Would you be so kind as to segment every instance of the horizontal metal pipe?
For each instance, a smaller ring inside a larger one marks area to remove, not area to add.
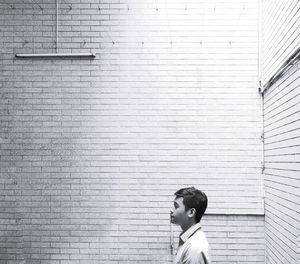
[[[48,53],[26,54],[17,53],[15,56],[17,58],[63,58],[76,57],[91,58],[95,58],[96,56],[96,54],[92,53]]]

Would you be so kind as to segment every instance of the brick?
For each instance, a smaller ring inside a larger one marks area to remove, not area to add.
[[[235,2],[169,2],[157,5],[150,1],[129,1],[125,3],[118,0],[85,2],[81,0],[73,0],[60,4],[59,31],[59,52],[96,52],[96,59],[14,59],[14,52],[55,53],[54,4],[46,1],[39,4],[14,3],[14,9],[5,4],[1,5],[0,33],[5,43],[1,72],[4,80],[1,84],[8,98],[0,98],[2,112],[0,138],[7,140],[1,146],[1,171],[9,177],[0,184],[2,196],[7,196],[0,203],[5,240],[12,239],[7,245],[8,261],[14,261],[14,251],[21,258],[23,253],[30,263],[90,264],[135,263],[171,263],[168,211],[171,206],[174,191],[182,186],[195,185],[209,193],[211,214],[205,217],[204,225],[212,245],[213,260],[217,263],[224,263],[232,256],[245,256],[243,261],[249,263],[263,263],[263,259],[249,257],[263,251],[263,229],[260,163],[260,99],[257,93],[257,58],[258,40],[257,1]],[[174,235],[178,236],[180,230],[174,226]],[[240,215],[236,219],[224,212]],[[16,179],[17,184],[12,184],[12,179]],[[248,213],[255,216],[242,215]]]

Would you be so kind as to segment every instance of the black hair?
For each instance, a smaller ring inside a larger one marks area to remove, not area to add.
[[[183,188],[175,192],[174,194],[176,198],[183,197],[183,204],[185,205],[185,209],[186,211],[193,208],[196,210],[195,219],[197,223],[200,222],[200,221],[206,210],[208,201],[207,197],[205,193],[193,187],[189,187],[187,188]]]

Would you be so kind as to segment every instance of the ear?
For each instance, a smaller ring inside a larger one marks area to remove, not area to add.
[[[189,212],[188,216],[192,218],[196,216],[196,209],[195,208],[191,208],[190,210],[189,208]]]

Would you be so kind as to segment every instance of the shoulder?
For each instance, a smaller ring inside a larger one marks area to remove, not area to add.
[[[204,247],[204,245],[208,245],[208,243],[205,233],[200,229],[198,230],[188,239],[190,246],[194,247],[195,246],[203,245]]]
[[[204,253],[205,255],[209,254],[210,249],[209,244],[207,240],[206,236],[202,230],[200,228],[194,235],[188,239],[186,249],[189,254],[198,255],[200,255]]]

